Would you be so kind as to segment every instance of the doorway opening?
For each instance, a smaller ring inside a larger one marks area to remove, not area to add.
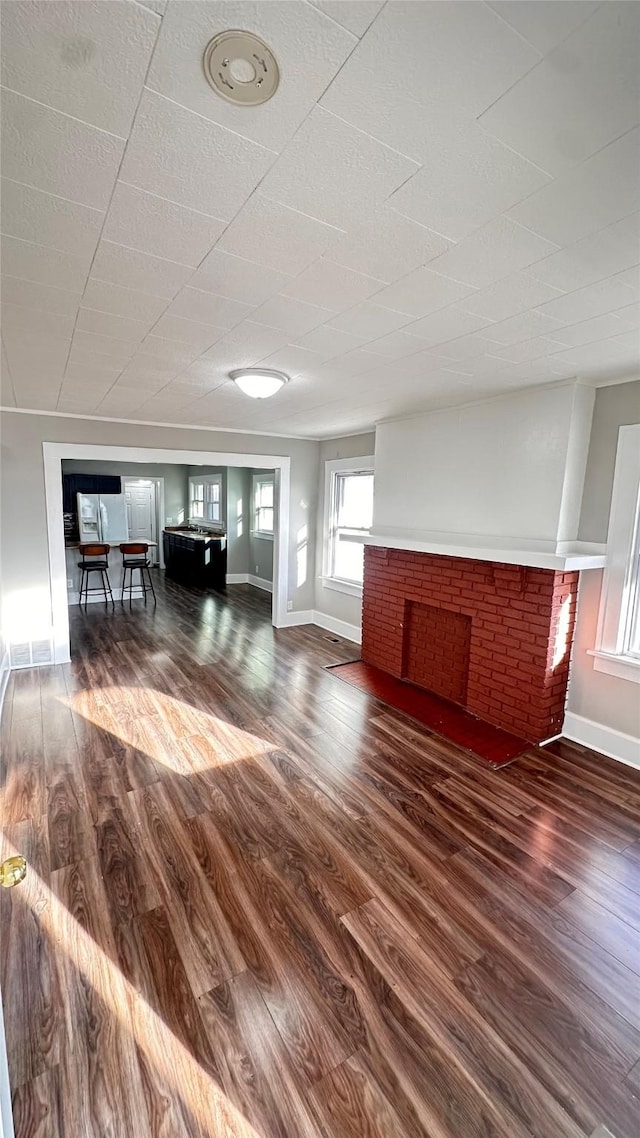
[[[126,464],[126,476],[122,476],[122,492],[126,505],[127,524],[144,535],[139,540],[146,540],[155,525],[158,568],[163,569],[162,548],[166,530],[180,530],[186,526],[190,533],[207,528],[208,516],[200,514],[200,499],[189,490],[183,508],[178,508],[172,496],[170,505],[166,476],[151,473],[149,465],[160,464],[189,470],[188,485],[205,483],[211,470],[225,470],[225,486],[237,488],[225,493],[224,526],[211,521],[209,534],[246,541],[248,555],[253,557],[245,572],[228,572],[228,584],[247,582],[272,593],[272,623],[279,628],[298,621],[288,613],[289,574],[290,457],[285,456],[173,450],[73,444],[43,443],[53,638],[52,653],[55,664],[69,661],[69,578],[67,568],[69,554],[63,521],[62,471],[70,462],[114,467]],[[254,483],[256,475],[261,486],[259,509],[256,513]],[[260,575],[267,560],[272,564],[271,580]],[[264,553],[268,547],[269,557],[255,556],[257,542]],[[264,487],[270,478],[272,486],[271,496]]]

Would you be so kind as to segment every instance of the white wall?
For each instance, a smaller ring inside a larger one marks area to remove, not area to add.
[[[312,578],[298,583],[295,536],[303,526],[309,526],[309,539],[314,556],[319,447],[317,442],[232,433],[7,412],[3,414],[1,464],[1,507],[2,521],[1,574],[3,582],[4,616],[21,622],[21,637],[32,640],[50,633],[51,611],[42,443],[46,441],[166,449],[284,455],[291,457],[291,490],[289,520],[291,536],[289,555],[290,600],[293,612],[314,610],[314,583]]]
[[[376,443],[376,436],[370,433],[323,441],[320,445],[317,522],[317,538],[315,569],[315,607],[318,618],[326,617],[331,621],[343,622],[359,631],[361,626],[362,606],[361,597],[348,595],[326,587],[322,579],[322,572],[324,525],[325,463],[331,460],[373,455]]]
[[[491,400],[383,424],[376,431],[376,478],[373,532],[397,536],[470,535],[511,541],[521,547],[554,551],[558,542],[577,539],[580,502],[594,394],[593,390],[573,382],[511,393]]]
[[[603,572],[599,570],[587,570],[581,574],[579,590],[578,609],[567,704],[567,728],[573,737],[589,745],[605,748],[609,737],[607,750],[615,755],[627,744],[617,736],[640,737],[640,686],[633,681],[606,674],[594,669],[594,658],[587,654],[595,645]],[[580,520],[580,536],[585,540],[606,541],[619,427],[640,422],[640,381],[600,388],[596,396]],[[603,730],[594,737],[592,724]]]

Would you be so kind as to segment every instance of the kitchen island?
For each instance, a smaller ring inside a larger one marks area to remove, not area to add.
[[[224,590],[226,586],[227,548],[226,533],[217,531],[206,531],[187,526],[166,528],[163,532],[163,547],[166,573],[174,581],[193,587],[205,589]]]
[[[81,543],[74,540],[65,540],[66,553],[67,597],[69,605],[78,604],[81,572],[78,564],[82,559],[79,549]],[[107,543],[111,546],[108,558],[109,565],[108,573],[115,601],[121,599],[123,574],[122,555],[119,549],[120,542]],[[149,545],[149,560],[153,563],[157,546],[156,542],[145,540],[145,544]],[[133,598],[142,597],[143,593],[138,584],[135,583],[132,594]],[[104,601],[100,594],[90,595],[88,601]],[[137,583],[138,574],[134,577]],[[92,586],[97,583],[93,581]]]

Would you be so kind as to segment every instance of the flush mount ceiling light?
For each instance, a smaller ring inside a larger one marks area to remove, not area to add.
[[[253,33],[241,30],[228,30],[217,35],[210,41],[204,52],[203,63],[206,78],[215,91],[230,102],[246,106],[256,106],[269,100],[276,92],[279,82],[279,69],[274,55],[268,45]]]
[[[289,381],[289,377],[278,371],[255,368],[256,369],[240,369],[229,372],[230,377],[244,394],[253,398],[261,399],[268,398],[276,394]]]

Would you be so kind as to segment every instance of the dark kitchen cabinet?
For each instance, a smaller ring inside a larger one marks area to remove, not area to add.
[[[187,533],[168,531],[163,532],[163,547],[166,573],[174,581],[192,587],[222,591],[226,586],[226,576],[227,556],[226,537],[213,537],[191,536]]]
[[[77,473],[63,474],[63,512],[68,514],[77,512],[77,493],[96,494],[120,494],[122,490],[122,480],[120,476],[112,475],[93,475]]]

